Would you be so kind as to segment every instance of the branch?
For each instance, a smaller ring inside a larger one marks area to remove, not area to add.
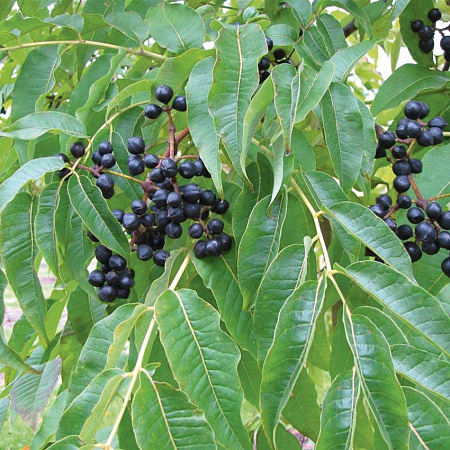
[[[356,31],[358,30],[358,27],[356,25],[355,19],[353,19],[353,20],[343,27],[344,36],[347,37],[348,37]],[[385,3],[388,1],[386,0],[381,0]]]

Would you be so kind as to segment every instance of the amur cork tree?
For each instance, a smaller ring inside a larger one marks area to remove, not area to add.
[[[23,315],[0,339],[0,365],[4,381],[0,401],[0,423],[20,417],[33,431],[30,450],[299,449],[307,441],[318,449],[449,449],[450,445],[450,170],[450,7],[443,1],[422,0],[166,1],[150,0],[4,1],[0,6],[0,159],[1,299],[6,288],[17,299]],[[50,291],[42,287],[38,273],[46,266],[56,281]]]

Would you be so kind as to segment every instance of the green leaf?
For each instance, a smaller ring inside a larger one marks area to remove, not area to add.
[[[394,450],[408,449],[409,431],[406,409],[406,402],[399,383],[396,378],[388,343],[382,334],[368,318],[358,315],[349,316],[344,313],[344,322],[348,341],[355,359],[355,363],[360,380],[362,390],[384,440],[387,444],[389,449]]]
[[[43,338],[47,339],[45,328],[45,301],[40,282],[34,268],[34,263],[36,258],[32,215],[33,201],[32,197],[26,193],[20,193],[15,198],[4,210],[1,215],[2,231],[2,259],[7,277],[23,312],[31,325]]]
[[[381,85],[371,107],[371,111],[374,117],[387,109],[397,108],[400,104],[413,98],[419,93],[424,91],[440,89],[446,86],[450,79],[450,73],[433,70],[418,65],[410,64],[405,64],[394,71],[390,77]]]
[[[241,421],[240,414],[243,397],[236,370],[239,359],[239,351],[233,341],[220,330],[218,313],[191,290],[183,289],[177,292],[167,291],[158,298],[155,307],[156,316],[161,335],[161,339],[175,377],[192,402],[196,403],[203,411],[216,436],[216,440],[226,448],[241,449],[251,449],[247,433]]]
[[[350,192],[358,177],[360,171],[362,160],[362,153],[360,148],[355,145],[355,141],[363,142],[364,138],[363,131],[363,122],[356,98],[348,87],[339,83],[332,83],[330,87],[320,103],[326,144],[332,160],[334,169],[341,183],[341,187],[346,194]]]
[[[266,36],[270,38],[276,46],[282,46],[293,45],[297,41],[298,35],[296,29],[291,26],[284,24],[277,24],[269,27],[265,32]]]
[[[210,57],[197,63],[194,67],[190,75],[189,80],[186,86],[186,93],[188,108],[188,122],[190,133],[201,158],[211,175],[215,186],[219,195],[223,197],[223,189],[221,175],[221,164],[219,152],[219,138],[215,131],[213,119],[208,110],[207,100],[213,79],[214,58]]]
[[[238,373],[244,392],[245,399],[252,404],[255,408],[259,409],[259,396],[261,381],[261,372],[256,360],[251,354],[245,351],[241,351],[241,359],[238,366]]]
[[[394,345],[391,349],[394,364],[396,371],[413,383],[417,383],[422,388],[434,395],[447,402],[450,402],[450,363],[444,360],[438,358],[432,354],[409,345]]]
[[[448,419],[440,408],[430,399],[422,393],[410,387],[403,387],[403,391],[407,401],[408,415],[412,432],[411,437],[413,441],[414,436],[419,441],[422,448],[435,449],[445,449],[450,441],[450,424]]]
[[[300,94],[297,107],[295,119],[295,124],[305,119],[308,113],[317,107],[319,103],[327,91],[333,78],[335,69],[333,64],[326,60],[318,72],[308,66],[305,66],[300,76]]]
[[[218,38],[215,43],[217,58],[213,73],[213,83],[208,98],[208,106],[213,118],[216,131],[221,138],[235,170],[240,177],[245,179],[246,175],[241,163],[241,155],[243,151],[243,137],[244,119],[252,96],[257,88],[259,79],[257,65],[259,58],[267,52],[267,47],[264,34],[259,26],[254,24],[249,24],[233,28],[224,27],[220,30]]]
[[[172,388],[169,384],[157,382],[141,371],[139,388],[134,396],[132,406],[132,413],[134,430],[138,444],[142,448],[155,448],[153,447],[180,449],[191,448],[194,442],[196,448],[213,450],[217,448],[214,442],[214,435],[203,414],[196,406],[191,403],[184,392]]]
[[[280,419],[282,410],[287,403],[299,375],[306,362],[307,355],[314,335],[316,319],[323,303],[326,283],[306,282],[299,287],[286,301],[280,311],[272,345],[263,364],[260,400],[261,410],[261,416],[266,435],[275,443],[275,430]]]
[[[19,382],[15,383],[11,391],[11,406],[29,426],[35,431],[40,421],[40,417],[46,406],[52,392],[58,380],[61,368],[61,359],[57,358],[48,362],[42,368],[42,372],[38,374],[26,374],[21,377]]]
[[[228,331],[240,346],[248,351],[254,356],[256,355],[255,343],[255,339],[252,328],[252,315],[243,306],[243,297],[241,289],[236,276],[237,272],[236,265],[236,252],[234,248],[218,258],[209,260],[194,258],[191,259],[206,286],[213,292],[221,316],[221,320],[226,324]]]
[[[29,372],[36,372],[32,367],[25,363],[18,353],[9,347],[5,341],[2,335],[0,335],[0,365],[9,367],[18,371]]]
[[[53,17],[48,17],[43,20],[45,22],[54,24],[61,27],[67,27],[72,29],[79,33],[83,30],[84,24],[84,19],[78,12],[73,14],[64,14]]]
[[[287,152],[290,152],[292,135],[299,98],[300,90],[299,76],[295,68],[290,64],[280,64],[272,69],[272,79],[275,91],[275,107],[283,129],[284,143]]]
[[[438,301],[422,288],[412,283],[404,275],[385,265],[372,261],[365,261],[352,264],[342,271],[347,275],[391,312],[408,326],[417,329],[426,340],[439,347],[445,354],[450,355],[450,319],[445,313]]]
[[[36,240],[37,245],[50,269],[56,277],[59,273],[58,266],[57,241],[56,234],[56,211],[59,201],[59,192],[61,184],[58,182],[54,182],[45,187],[39,195],[39,205],[35,220]]]
[[[19,119],[6,129],[0,132],[0,136],[8,137],[17,139],[30,140],[37,138],[47,132],[54,130],[59,131],[73,137],[87,137],[85,126],[79,120],[72,116],[64,113],[52,111],[43,111],[30,114]]]
[[[46,173],[62,169],[66,164],[59,158],[53,157],[49,157],[47,158],[40,158],[32,160],[28,162],[17,170],[14,174],[0,185],[0,212],[2,212],[5,207],[17,194],[24,185],[29,181],[37,180],[42,177]]]
[[[8,284],[8,281],[3,271],[0,268],[0,322],[2,325],[4,318],[5,309],[4,300],[4,295],[6,288]]]
[[[75,174],[69,180],[69,185],[68,190],[71,203],[77,213],[91,232],[99,239],[102,244],[106,246],[114,252],[122,255],[128,260],[130,257],[129,245],[120,225],[110,211],[99,189],[93,185],[90,179],[83,175],[79,176]]]
[[[323,409],[321,417],[321,425],[320,434],[316,446],[316,450],[326,450],[332,448],[336,448],[336,450],[350,450],[353,446],[353,439],[356,423],[356,406],[360,391],[360,383],[355,371],[345,371],[336,377],[327,392],[323,402]]]
[[[134,39],[141,43],[147,39],[150,33],[149,25],[142,19],[140,15],[132,11],[125,12],[116,12],[109,14],[105,17],[105,21],[113,27],[116,28],[132,39]]]
[[[11,112],[11,120],[14,122],[18,119],[43,108],[38,102],[42,95],[52,90],[55,84],[54,71],[59,65],[61,61],[58,55],[58,45],[34,48],[28,55],[21,68],[12,93],[13,104]]]
[[[154,83],[154,80],[143,79],[135,82],[127,86],[118,93],[108,105],[106,115],[109,116],[112,111],[117,107],[121,105],[124,101],[135,94],[145,93],[148,92],[149,94]],[[150,100],[150,95],[148,94],[149,102]]]
[[[51,445],[45,450],[79,450],[83,448],[83,450],[91,450],[89,449],[85,449],[85,446],[81,447],[82,446],[82,442],[78,436],[67,436],[60,440],[59,440]]]
[[[333,77],[333,81],[338,82],[345,82],[345,81],[357,62],[376,46],[380,39],[374,39],[372,40],[364,41],[355,45],[341,49],[333,55],[330,61],[334,64],[335,70]]]
[[[410,280],[414,280],[412,269],[411,260],[402,243],[383,221],[379,218],[368,208],[353,202],[340,202],[326,209],[327,214],[334,218],[350,233],[382,258],[386,263],[403,272]]]
[[[276,255],[265,273],[260,285],[257,290],[253,319],[253,327],[255,331],[257,342],[258,363],[261,367],[265,359],[274,339],[274,334],[279,314],[284,304],[286,304],[291,295],[301,282],[301,279],[306,269],[304,265],[305,255],[305,249],[303,245],[294,244],[285,248]]]
[[[201,17],[196,11],[189,7],[178,3],[169,3],[163,2],[162,5],[148,9],[146,20],[150,27],[151,37],[159,44],[163,47],[172,52],[179,53],[188,49],[201,47],[205,39],[205,28]]]
[[[307,26],[312,13],[312,8],[311,3],[307,0],[288,0],[287,2],[291,7],[295,17],[299,22],[302,28],[304,28]],[[281,45],[280,43],[276,45]]]
[[[111,314],[95,324],[90,333],[81,353],[76,369],[73,374],[69,388],[68,405],[86,388],[97,375],[106,369],[112,368],[117,362],[135,324],[148,308],[141,304],[127,304],[118,308]]]
[[[239,246],[237,264],[239,281],[243,295],[244,303],[244,308],[246,308],[253,302],[256,291],[261,282],[262,278],[270,263],[274,258],[278,252],[282,227],[286,216],[287,208],[287,196],[283,193],[279,199],[275,202],[269,211],[270,201],[270,196],[266,197],[257,203],[250,216]]]

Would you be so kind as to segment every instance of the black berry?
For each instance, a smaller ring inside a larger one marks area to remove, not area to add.
[[[435,202],[429,202],[426,208],[426,213],[428,217],[432,220],[438,220],[440,217],[442,213],[442,206]]]
[[[407,176],[403,175],[399,175],[401,176],[398,176],[394,179],[393,184],[395,190],[400,193],[407,192],[410,187],[410,182]]]
[[[138,229],[141,223],[139,218],[136,214],[132,213],[127,213],[123,215],[122,224],[127,231],[134,231]]]
[[[179,95],[175,97],[172,103],[172,108],[178,111],[183,112],[187,110],[187,106],[186,99],[185,95]]]
[[[144,140],[140,137],[133,137],[128,139],[127,147],[128,151],[132,154],[140,154],[144,153],[145,149],[145,144]]]
[[[157,266],[164,267],[166,261],[169,257],[170,255],[167,251],[163,250],[158,250],[158,251],[154,253],[153,258],[154,262]]]
[[[104,302],[110,302],[114,301],[117,297],[117,291],[115,287],[108,285],[104,285],[106,286],[101,287],[98,292],[99,299]]]
[[[104,273],[100,270],[95,270],[90,273],[88,277],[88,281],[92,286],[99,287],[103,286],[103,285],[105,281],[105,277]]]
[[[173,92],[172,88],[166,85],[161,85],[156,88],[155,93],[155,98],[159,101],[164,104],[168,104],[169,103],[173,96]]]
[[[407,213],[407,217],[409,221],[410,222],[414,224],[418,224],[424,220],[425,218],[423,211],[419,208],[417,207],[413,207],[409,209]]]
[[[398,227],[397,228],[396,233],[400,240],[406,240],[412,237],[413,237],[413,231],[411,227],[409,225],[405,224]]]
[[[156,119],[160,116],[163,111],[161,107],[155,104],[148,104],[145,109],[144,112],[144,116],[150,119]]]
[[[198,239],[202,237],[204,231],[202,226],[199,223],[195,223],[191,225],[188,230],[188,234],[191,238]]]
[[[148,245],[144,245],[146,244],[142,245],[139,245],[137,249],[137,256],[140,260],[145,261],[146,261],[152,258],[153,256],[153,252],[152,248]]]
[[[108,153],[112,153],[113,151],[113,147],[111,142],[107,141],[104,141],[99,144],[98,152],[99,150],[100,155],[102,155],[102,156]]]
[[[75,158],[79,158],[85,155],[85,148],[83,144],[80,142],[76,142],[71,145],[70,150],[72,154]]]
[[[135,199],[131,204],[131,208],[133,212],[139,216],[140,216],[146,213],[147,209],[147,205],[145,201],[140,199]]]

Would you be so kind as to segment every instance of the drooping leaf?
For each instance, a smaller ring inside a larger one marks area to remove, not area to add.
[[[213,432],[201,411],[191,403],[185,393],[172,387],[168,384],[155,381],[141,371],[139,388],[134,396],[132,406],[132,415],[135,435],[141,448],[152,448],[156,446],[163,448],[183,449],[195,447],[199,449],[212,450],[216,449]]]
[[[243,149],[243,122],[252,96],[258,85],[258,74],[257,65],[259,57],[267,52],[264,34],[258,25],[252,24],[231,28],[225,27],[220,30],[218,38],[215,43],[217,58],[213,73],[213,83],[208,96],[208,107],[213,117],[216,132],[222,139],[226,151],[236,171],[241,178],[245,179],[246,175],[241,164],[241,156]]]
[[[212,84],[214,62],[214,58],[210,57],[198,62],[194,67],[190,75],[189,80],[186,86],[186,92],[188,107],[188,121],[190,133],[201,157],[211,175],[219,195],[223,196],[223,190],[221,176],[221,164],[219,152],[219,138],[215,131],[213,119],[209,112],[207,102],[208,94]]]
[[[395,375],[394,368],[389,349],[389,344],[381,333],[370,320],[363,316],[351,314],[351,317],[344,313],[344,321],[348,342],[352,350],[362,390],[384,440],[390,449],[395,450],[408,449],[409,431],[406,409],[406,402],[399,384]]]
[[[323,404],[323,411],[321,417],[321,428],[319,437],[316,446],[317,450],[326,450],[332,447],[338,450],[350,450],[353,445],[353,439],[356,423],[356,407],[360,391],[360,383],[355,371],[345,371],[336,377],[327,391]]]
[[[4,340],[3,336],[0,335],[0,365],[9,367],[18,371],[29,372],[31,373],[36,371],[32,367],[25,363],[21,357],[14,350],[10,348]]]
[[[34,230],[32,214],[33,206],[33,199],[28,193],[20,193],[6,207],[1,214],[2,232],[2,259],[7,277],[24,314],[32,326],[43,338],[47,339],[45,328],[45,317],[46,313],[44,296],[40,282],[34,268],[34,264],[36,256],[35,251]]]
[[[315,282],[307,282],[301,285],[286,301],[280,312],[274,335],[274,339],[263,365],[261,389],[261,414],[264,428],[267,435],[274,443],[275,439],[275,430],[280,419],[282,410],[287,403],[299,375],[305,363],[315,330],[315,322],[324,299],[325,285],[323,281],[319,284]]]
[[[37,180],[42,177],[46,173],[62,169],[66,164],[59,158],[53,157],[49,157],[47,158],[40,158],[30,161],[17,170],[14,174],[0,185],[0,213],[4,209],[9,202],[13,199],[24,185],[29,181]]]
[[[69,181],[69,195],[72,205],[85,224],[100,241],[103,245],[129,259],[129,245],[120,225],[110,211],[99,189],[94,187],[90,179],[83,175],[73,175]]]
[[[283,193],[268,211],[270,204],[270,196],[266,197],[257,203],[252,212],[249,218],[246,230],[243,235],[239,246],[237,264],[239,281],[243,294],[244,304],[244,308],[248,307],[254,299],[255,293],[270,263],[278,252],[281,234],[281,230],[286,216],[287,208],[287,196]]]
[[[136,40],[141,43],[147,39],[149,35],[150,31],[148,24],[136,13],[132,11],[126,12],[116,12],[109,14],[105,17],[105,21],[112,26],[116,28],[132,39]]]
[[[204,411],[207,420],[215,432],[216,440],[226,448],[243,449],[251,449],[245,429],[241,421],[240,413],[243,397],[236,370],[239,358],[239,351],[231,339],[220,330],[218,313],[191,290],[183,289],[176,292],[168,290],[158,298],[155,307],[157,321],[161,334],[161,340],[164,346],[175,377],[189,397],[194,402]]]

